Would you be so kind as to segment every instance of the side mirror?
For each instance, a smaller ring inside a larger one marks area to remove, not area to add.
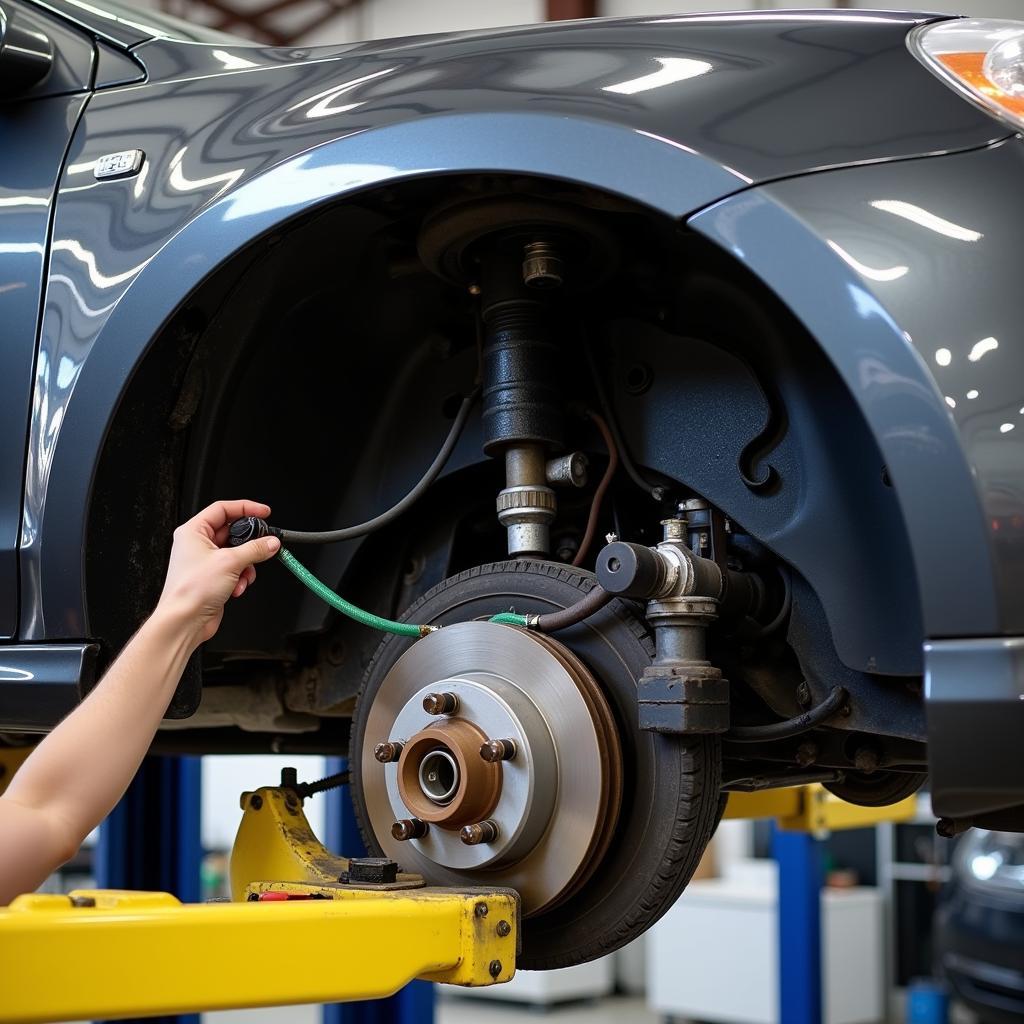
[[[51,42],[45,34],[20,24],[0,6],[0,97],[13,97],[23,93],[43,80],[50,71],[53,61],[53,50]]]

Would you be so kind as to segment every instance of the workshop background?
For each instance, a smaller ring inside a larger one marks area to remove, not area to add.
[[[780,1020],[780,976],[790,985],[823,992],[825,1024],[976,1022],[967,1008],[950,1003],[940,981],[932,979],[937,912],[951,886],[970,888],[994,881],[998,858],[1024,864],[1023,838],[973,832],[953,842],[937,838],[927,792],[920,793],[907,820],[813,836],[782,843],[770,822],[724,821],[694,879],[676,905],[649,933],[623,950],[594,963],[548,973],[520,973],[509,985],[474,991],[415,983],[393,1000],[345,1006],[310,1006],[202,1014],[208,1024],[357,1024],[512,1024],[544,1017],[558,1024],[675,1021],[771,1024]],[[273,46],[337,43],[594,16],[670,15],[696,12],[787,8],[798,4],[762,0],[444,0],[155,0],[138,4]],[[130,878],[131,864],[121,863],[147,786],[163,792],[161,821],[147,825],[147,842],[156,842],[165,828],[175,851],[167,887],[185,899],[221,897],[227,893],[227,858],[240,817],[238,793],[276,780],[285,764],[296,768],[300,779],[314,779],[344,767],[344,761],[316,757],[212,756],[203,758],[152,759],[122,805],[70,865],[48,883],[50,891],[68,891],[107,877]],[[330,847],[354,853],[360,840],[342,790],[308,800],[306,811],[313,828]],[[935,12],[1020,18],[1024,0],[933,0],[922,8]],[[815,8],[906,9],[917,5],[876,0],[819,0]],[[817,901],[819,877],[806,867],[812,860],[822,873],[820,937],[805,926],[807,900]],[[1024,923],[1024,868],[1016,869],[1018,910]],[[780,930],[793,945],[780,949]]]

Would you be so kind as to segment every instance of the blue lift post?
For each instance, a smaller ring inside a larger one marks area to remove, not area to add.
[[[822,1024],[824,1012],[823,1003],[821,928],[821,893],[823,882],[822,843],[809,833],[784,831],[773,825],[772,851],[778,867],[778,937],[779,979],[779,1020],[785,1024]]]
[[[390,998],[352,1003],[324,1004],[322,1016],[322,1024],[433,1024],[435,1013],[435,986],[430,982],[414,981]],[[367,855],[356,821],[348,786],[324,793],[326,801],[326,825],[324,843],[328,848],[346,856]],[[343,758],[327,758],[325,775],[330,775],[346,770],[348,761]]]
[[[201,760],[196,757],[147,757],[125,795],[101,826],[95,864],[96,885],[100,888],[133,889],[170,892],[183,902],[199,902],[202,896],[200,879],[202,855],[200,832],[201,784]],[[199,1014],[145,1018],[163,1024],[199,1024]]]

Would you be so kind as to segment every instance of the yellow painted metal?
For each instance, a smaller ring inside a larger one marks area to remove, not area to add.
[[[5,1024],[164,1015],[224,1009],[384,998],[415,978],[469,986],[497,984],[514,976],[519,930],[519,898],[513,890],[427,888],[419,875],[401,875],[394,885],[357,887],[347,883],[350,860],[330,853],[316,839],[292,790],[269,787],[242,795],[244,812],[232,856],[233,902],[184,905],[168,893],[81,890],[71,895],[24,895],[0,912],[0,1023]],[[289,894],[288,901],[260,900],[268,892]]]
[[[879,807],[864,807],[843,801],[819,784],[783,789],[776,789],[753,793],[730,793],[724,817],[736,819],[752,819],[775,818],[780,828],[790,831],[822,832],[867,827],[886,822],[897,822],[911,820],[916,812],[916,797],[912,796],[891,805]]]
[[[465,985],[480,985],[509,980],[514,972],[517,936],[517,897],[508,891],[463,893],[422,889],[387,893],[336,891],[328,898],[289,901],[182,905],[169,894],[82,891],[66,896],[22,896],[0,913],[0,975],[3,979],[0,1019],[5,1024],[117,1018],[237,1008],[366,999],[388,996],[416,977]],[[96,906],[73,906],[92,899]]]
[[[243,900],[250,882],[258,880],[285,880],[295,882],[336,883],[349,871],[349,860],[326,849],[315,836],[302,810],[302,803],[291,790],[275,787],[265,787],[242,794],[241,803],[244,814],[231,852],[230,873],[232,899]],[[420,875],[399,874],[395,888],[410,888],[424,885]]]
[[[0,746],[0,794],[2,794],[18,769],[34,748],[30,747],[8,747]]]

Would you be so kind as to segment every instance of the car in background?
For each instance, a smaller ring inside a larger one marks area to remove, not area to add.
[[[935,919],[936,973],[945,978],[955,996],[980,1017],[981,1024],[1020,1024],[1024,1019],[1024,834],[973,829],[958,841],[951,878],[945,887]]]

